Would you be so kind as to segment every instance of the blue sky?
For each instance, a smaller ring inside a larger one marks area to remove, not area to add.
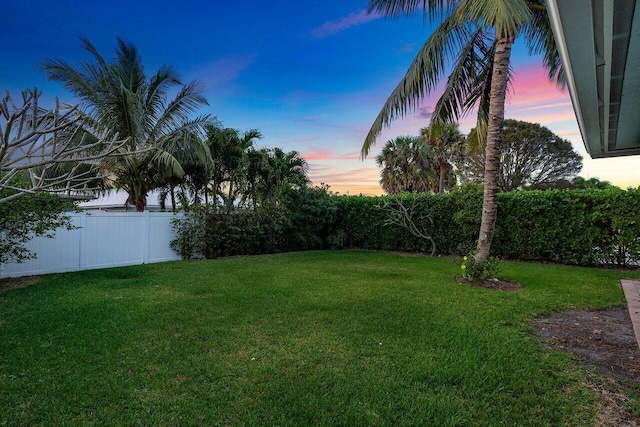
[[[87,37],[106,58],[113,57],[117,36],[135,44],[142,55],[147,73],[152,74],[163,64],[174,65],[184,82],[198,80],[205,83],[209,106],[201,112],[215,114],[225,126],[243,130],[259,128],[265,137],[258,145],[299,151],[310,164],[310,176],[315,184],[326,183],[342,194],[380,194],[379,174],[374,157],[388,139],[405,134],[415,134],[428,123],[428,113],[438,94],[424,101],[424,109],[410,115],[383,132],[370,156],[361,162],[359,152],[365,135],[387,97],[401,78],[430,31],[421,16],[390,21],[366,13],[367,0],[345,0],[333,2],[280,0],[210,1],[155,2],[143,1],[17,1],[1,0],[2,14],[0,29],[0,88],[16,95],[23,89],[36,86],[44,92],[44,99],[52,101],[56,96],[67,103],[75,100],[59,84],[48,82],[38,70],[38,60],[56,58],[75,64],[90,57],[81,48],[79,37]],[[523,43],[517,43],[514,55],[516,78],[507,109],[508,117],[540,123],[573,142],[579,153],[585,153],[568,95],[546,81],[538,59],[529,57]],[[582,176],[605,179],[623,187],[640,185],[640,157],[594,161],[586,158]],[[474,117],[461,121],[461,128],[465,133],[473,126]]]

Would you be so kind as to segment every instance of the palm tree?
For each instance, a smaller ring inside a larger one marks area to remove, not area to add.
[[[181,83],[172,67],[164,65],[150,78],[145,75],[141,58],[135,46],[119,39],[115,59],[108,63],[87,39],[81,39],[84,47],[93,57],[94,62],[81,64],[77,69],[63,61],[50,59],[43,62],[41,68],[46,73],[49,80],[60,82],[78,97],[98,128],[110,135],[129,139],[119,154],[102,163],[102,167],[113,175],[113,186],[124,190],[129,194],[128,202],[133,203],[138,211],[145,210],[148,192],[162,185],[162,179],[171,176],[182,177],[185,173],[177,157],[206,161],[208,151],[204,141],[203,126],[214,121],[210,115],[202,115],[192,119],[191,115],[199,108],[208,104],[202,93],[203,87],[195,81],[185,85]],[[168,93],[175,87],[179,88],[176,97],[167,103]]]
[[[249,155],[249,164],[245,189],[244,188],[245,201],[250,201],[254,207],[270,203],[277,204],[281,202],[282,198],[288,190],[305,187],[310,183],[307,175],[308,165],[297,151],[284,152],[281,148],[265,148],[258,150],[250,150]]]
[[[265,151],[266,156],[264,164],[265,168],[263,171],[262,178],[259,188],[261,192],[263,201],[267,200],[274,203],[279,203],[283,195],[288,189],[305,187],[309,182],[307,174],[308,166],[307,162],[302,158],[299,152],[295,151],[286,152],[277,147]]]
[[[510,78],[510,58],[513,43],[518,35],[523,35],[532,53],[544,53],[544,66],[549,70],[549,78],[562,80],[561,68],[544,0],[370,0],[369,11],[376,11],[390,17],[414,14],[420,7],[432,20],[439,19],[440,23],[419,51],[404,77],[390,95],[370,129],[361,150],[362,156],[366,156],[384,126],[418,106],[421,100],[434,90],[451,63],[453,64],[444,92],[436,105],[431,122],[451,123],[478,106],[477,134],[471,137],[484,142],[486,155],[482,217],[477,249],[474,258],[480,263],[488,260],[497,214],[498,176],[505,100]]]
[[[387,194],[398,194],[404,192],[424,192],[437,190],[437,176],[435,172],[435,165],[429,155],[428,147],[421,138],[412,136],[401,136],[388,141],[382,151],[376,158],[376,163],[382,168],[380,183]]]
[[[457,123],[434,123],[430,127],[421,129],[420,134],[424,141],[430,149],[430,157],[435,164],[438,172],[438,185],[437,192],[442,195],[446,187],[452,188],[455,183],[455,174],[453,174],[453,164],[457,158],[461,155],[464,137],[460,131]]]
[[[213,161],[213,169],[211,175],[211,183],[213,190],[212,200],[215,205],[219,195],[225,199],[228,212],[232,209],[234,201],[242,191],[246,177],[248,165],[248,156],[255,141],[263,137],[259,130],[254,129],[241,133],[238,129],[228,128],[219,128],[211,126],[207,128],[207,142]],[[222,196],[221,190],[224,183],[226,187],[226,197]]]

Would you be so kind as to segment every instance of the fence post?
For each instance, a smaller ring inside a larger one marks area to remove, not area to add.
[[[144,231],[143,260],[143,264],[148,264],[150,258],[149,253],[150,255],[150,225],[150,211],[145,209],[144,214],[144,223],[145,221]]]

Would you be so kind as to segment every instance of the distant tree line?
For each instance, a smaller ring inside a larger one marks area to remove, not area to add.
[[[454,186],[467,183],[482,184],[484,180],[485,151],[481,147],[475,146],[462,135],[455,124],[446,124],[422,129],[419,136],[403,136],[387,141],[376,161],[381,168],[380,184],[387,194],[414,193],[441,193],[451,190]],[[582,168],[582,157],[573,148],[570,142],[557,136],[547,128],[538,124],[508,119],[504,123],[500,165],[497,182],[501,193],[519,189],[584,188],[588,186],[584,179],[576,176]],[[594,184],[606,187],[608,183]]]

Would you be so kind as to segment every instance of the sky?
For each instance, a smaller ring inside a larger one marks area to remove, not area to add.
[[[38,66],[43,59],[59,59],[76,66],[92,57],[81,48],[80,37],[88,38],[105,58],[113,58],[118,37],[133,43],[141,54],[147,75],[153,75],[163,63],[174,66],[184,83],[196,80],[205,84],[205,94],[209,104],[199,112],[217,116],[224,126],[245,130],[258,128],[264,136],[257,147],[279,147],[300,152],[309,164],[309,176],[314,185],[327,184],[338,194],[382,194],[375,157],[386,141],[401,135],[417,135],[420,128],[428,126],[430,112],[440,94],[436,91],[424,100],[422,107],[383,131],[368,157],[362,161],[360,150],[370,127],[388,96],[403,76],[417,52],[433,29],[420,15],[390,20],[367,12],[367,0],[314,1],[284,0],[231,0],[164,2],[140,0],[85,1],[69,0],[62,2],[0,0],[0,90],[10,92],[16,99],[22,90],[35,87],[43,92],[42,102],[52,104],[55,98],[74,104],[77,100],[58,83],[48,82]],[[568,93],[548,82],[539,57],[530,57],[523,40],[516,40],[512,58],[515,77],[507,102],[505,117],[539,123],[572,142],[576,151],[585,156],[581,176],[608,181],[623,188],[640,186],[640,156],[592,160],[585,151]],[[472,114],[459,122],[464,134],[476,124]]]

